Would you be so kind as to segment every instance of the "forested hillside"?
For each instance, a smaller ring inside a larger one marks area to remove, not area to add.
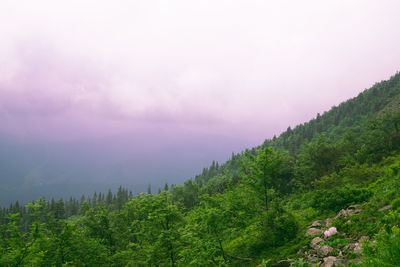
[[[134,196],[121,186],[117,193],[96,193],[92,196],[84,196],[79,200],[38,200],[26,206],[16,203],[0,211],[0,266],[255,266],[305,266],[331,260],[343,265],[372,266],[388,266],[400,260],[400,73],[387,80],[380,82],[351,99],[305,123],[287,131],[257,147],[234,155],[224,164],[213,163],[200,174],[180,185],[166,185],[155,194],[149,192]],[[338,231],[323,235],[325,224],[321,225],[321,220]],[[351,213],[346,209],[354,204],[358,212]],[[356,240],[362,240],[358,246],[352,247]]]

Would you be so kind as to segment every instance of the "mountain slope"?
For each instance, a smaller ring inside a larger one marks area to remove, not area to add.
[[[296,157],[300,152],[302,146],[315,139],[323,133],[328,138],[329,142],[337,141],[347,133],[348,135],[357,136],[362,139],[362,132],[369,124],[371,119],[383,116],[386,112],[395,113],[399,111],[400,103],[400,73],[397,73],[388,80],[377,83],[369,89],[367,89],[357,96],[331,108],[330,110],[305,123],[297,126],[293,129],[289,128],[278,136],[271,139],[267,139],[260,147],[271,147],[277,150],[283,150]],[[210,180],[221,189],[228,180],[235,180],[244,153],[233,155],[224,165],[216,166],[214,162],[209,168],[204,168],[202,173],[198,175],[194,179],[201,188]],[[255,152],[257,148],[253,148],[247,151]],[[208,188],[207,191],[214,191]]]

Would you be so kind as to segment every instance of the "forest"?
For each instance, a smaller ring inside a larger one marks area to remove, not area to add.
[[[400,72],[388,80],[377,83],[357,96],[317,116],[308,122],[288,129],[277,137],[267,140],[259,146],[234,154],[223,165],[216,162],[182,185],[166,185],[152,193],[151,189],[136,196],[121,186],[117,192],[100,192],[76,198],[53,200],[40,199],[29,203],[15,203],[0,210],[0,266],[252,266],[309,266],[335,259],[338,266],[391,266],[400,260]],[[333,218],[330,224],[338,232],[330,236],[322,233],[308,234],[311,226],[327,218]],[[329,247],[329,251],[310,258],[314,242],[318,236],[321,247]],[[357,215],[340,216],[352,205],[358,209]],[[349,245],[360,239],[361,250],[349,249]]]

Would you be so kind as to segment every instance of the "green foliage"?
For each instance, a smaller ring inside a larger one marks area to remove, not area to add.
[[[302,259],[297,259],[299,260],[293,261],[290,265],[290,267],[308,267],[312,265],[308,263]]]
[[[392,205],[392,209],[394,210],[398,210],[400,207],[400,198],[397,198],[393,200],[391,204]]]
[[[333,190],[320,190],[316,191],[313,197],[311,205],[315,208],[321,211],[333,211],[337,212],[347,207],[352,204],[361,203],[368,200],[372,196],[372,192],[367,189],[363,188],[355,188],[346,186],[346,187],[331,189]]]
[[[329,245],[327,246],[335,247],[340,246],[342,247],[348,244],[349,242],[349,240],[347,239],[333,238],[327,241],[320,242],[320,246]]]
[[[362,265],[365,266],[396,266],[396,264],[400,262],[400,228],[396,226],[390,227],[388,226],[376,235],[376,243],[366,242],[363,246],[363,250],[365,254],[365,258]]]
[[[255,156],[249,153],[246,153],[246,160],[243,165],[243,169],[245,176],[245,182],[254,192],[258,196],[260,200],[260,204],[264,206],[265,210],[269,210],[270,194],[270,189],[272,186],[272,182],[279,176],[282,163],[282,157],[280,153],[274,151],[270,148],[265,147],[257,150],[257,155]]]

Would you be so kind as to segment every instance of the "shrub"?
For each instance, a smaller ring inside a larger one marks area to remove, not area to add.
[[[320,246],[329,245],[327,246],[335,247],[339,246],[342,247],[348,244],[350,240],[346,239],[335,238],[335,239],[327,241],[324,241],[320,243]]]
[[[349,205],[363,202],[367,200],[372,196],[372,192],[367,189],[363,188],[344,187],[342,188],[336,188],[332,190],[319,190],[314,194],[311,206],[323,212],[327,212],[332,211],[337,212],[342,209],[347,208]]]
[[[374,244],[368,242],[363,245],[363,249],[365,256],[365,260],[364,258],[362,266],[395,266],[392,264],[400,262],[400,228],[396,226],[391,227],[393,228],[387,227],[379,233],[376,237],[377,242]]]
[[[395,210],[399,209],[400,207],[400,198],[397,198],[393,200],[391,204],[392,205],[392,209]]]

